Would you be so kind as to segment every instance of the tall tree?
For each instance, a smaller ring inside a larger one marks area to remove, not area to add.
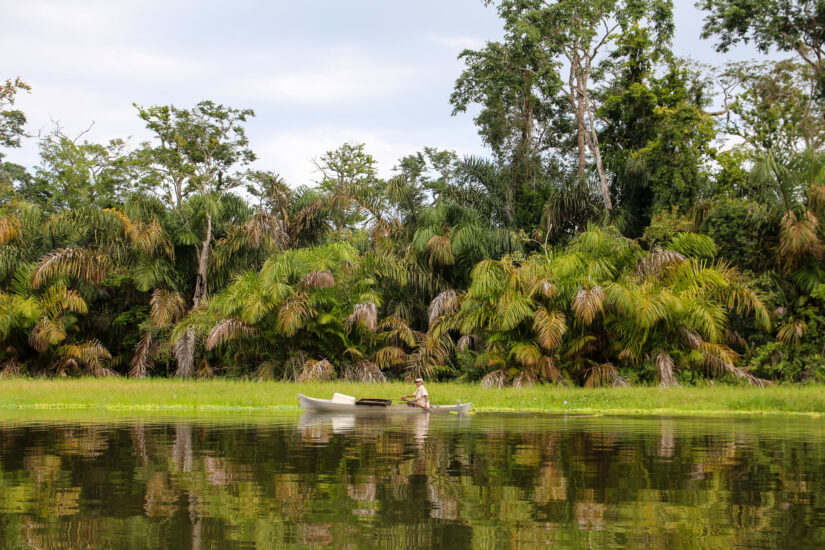
[[[596,113],[602,122],[599,136],[602,140],[606,163],[610,173],[612,193],[621,209],[625,235],[639,237],[655,211],[677,207],[684,211],[690,209],[704,182],[703,169],[709,157],[711,141],[715,135],[713,119],[703,109],[708,103],[705,82],[690,66],[668,55],[664,56],[667,72],[657,79],[655,72],[663,57],[657,54],[648,29],[634,24],[616,40],[617,46],[611,57],[611,73],[615,76],[607,87],[599,91],[600,106]]]
[[[577,128],[578,166],[579,177],[584,178],[587,152],[591,155],[597,171],[606,208],[614,210],[599,146],[595,113],[596,107],[592,96],[593,76],[600,58],[610,50],[617,31],[643,19],[648,19],[654,31],[654,43],[657,49],[665,49],[670,42],[673,30],[672,0],[596,0],[585,2],[574,0],[561,0],[550,2],[543,0],[500,0],[499,11],[506,24],[521,34],[534,37],[550,52],[564,59],[567,68],[566,97],[575,116]]]
[[[29,91],[30,87],[19,78],[13,80],[7,79],[4,83],[0,83],[0,200],[5,201],[13,192],[13,182],[28,181],[28,174],[22,166],[4,161],[6,154],[4,149],[20,147],[21,139],[25,134],[24,127],[26,120],[25,114],[21,110],[14,108],[15,99],[17,94],[22,91]]]
[[[716,50],[723,52],[728,51],[732,45],[753,42],[760,51],[767,53],[773,48],[782,51],[793,51],[814,70],[817,76],[819,99],[825,99],[825,0],[699,0],[695,5],[708,13],[704,21],[702,38],[717,37]]]
[[[190,244],[196,248],[197,256],[196,278],[192,295],[192,309],[198,308],[206,294],[212,248],[214,243],[214,221],[223,211],[225,199],[231,190],[242,183],[242,174],[237,170],[255,159],[255,155],[248,147],[248,141],[243,124],[255,113],[248,109],[240,110],[203,100],[191,109],[181,109],[171,106],[138,107],[139,115],[153,134],[154,142],[143,145],[142,153],[158,182],[158,190],[173,206],[182,228],[182,244]],[[176,343],[179,376],[190,376],[194,370],[195,333],[189,330]]]
[[[509,175],[506,181],[505,210],[508,225],[513,226],[516,197],[521,186],[535,188],[540,156],[549,150],[561,147],[564,134],[554,130],[568,127],[563,101],[559,94],[563,84],[558,76],[559,62],[534,34],[524,32],[505,18],[505,42],[489,42],[483,50],[464,50],[459,57],[466,63],[466,68],[458,79],[450,99],[454,114],[466,111],[471,104],[479,104],[481,109],[475,120],[482,138],[492,149],[498,161],[510,166]]]

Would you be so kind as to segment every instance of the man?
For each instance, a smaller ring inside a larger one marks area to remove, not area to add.
[[[415,381],[417,388],[414,394],[410,394],[402,397],[401,399],[405,400],[409,398],[414,398],[413,402],[407,402],[411,405],[418,406],[425,409],[429,409],[429,397],[427,389],[424,387],[422,378],[417,378]]]

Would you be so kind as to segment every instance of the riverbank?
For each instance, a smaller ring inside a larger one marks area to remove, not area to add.
[[[35,379],[13,379],[0,381],[0,411],[56,409],[83,409],[105,411],[207,412],[234,411],[299,411],[297,393],[326,398],[337,392],[363,397],[384,397],[397,398],[412,391],[412,385],[399,383],[363,384],[340,382],[299,384],[284,382],[255,382],[224,380],[185,381],[172,379],[129,380],[125,379],[90,379],[53,380]],[[825,414],[825,386],[775,386],[763,388],[716,385],[712,386],[679,388],[637,387],[587,389],[544,386],[525,388],[485,389],[475,385],[444,383],[427,383],[434,404],[473,402],[473,411],[530,412],[603,414],[663,414],[684,415],[763,414],[788,413],[814,415]]]

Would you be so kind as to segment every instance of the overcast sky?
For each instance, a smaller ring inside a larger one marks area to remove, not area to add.
[[[74,136],[95,122],[88,139],[95,141],[130,137],[133,144],[148,137],[132,103],[145,106],[167,104],[188,108],[204,98],[257,112],[246,128],[253,149],[259,157],[255,167],[281,173],[292,186],[311,183],[318,177],[310,160],[346,142],[363,143],[379,161],[379,172],[386,176],[399,158],[428,146],[451,149],[461,154],[486,154],[469,115],[450,116],[449,96],[463,65],[456,58],[463,48],[479,48],[502,35],[494,7],[484,7],[482,0],[299,0],[196,0],[1,0],[4,30],[0,43],[5,54],[0,61],[0,80],[19,76],[33,88],[16,103],[27,114],[29,133],[47,132],[57,120],[68,134]],[[744,48],[723,57],[699,37],[702,15],[689,0],[677,0],[675,52],[711,64],[759,56]],[[30,166],[37,163],[37,139],[28,139],[22,149],[9,152],[8,160]]]

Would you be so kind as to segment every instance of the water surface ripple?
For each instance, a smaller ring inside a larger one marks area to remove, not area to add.
[[[285,548],[450,548],[507,549],[536,548],[819,548],[825,547],[825,437],[821,420],[797,417],[702,418],[553,416],[528,414],[476,414],[465,417],[284,415],[233,418],[36,421],[24,419],[0,421],[0,542],[2,548],[37,549],[80,548],[254,549]]]

